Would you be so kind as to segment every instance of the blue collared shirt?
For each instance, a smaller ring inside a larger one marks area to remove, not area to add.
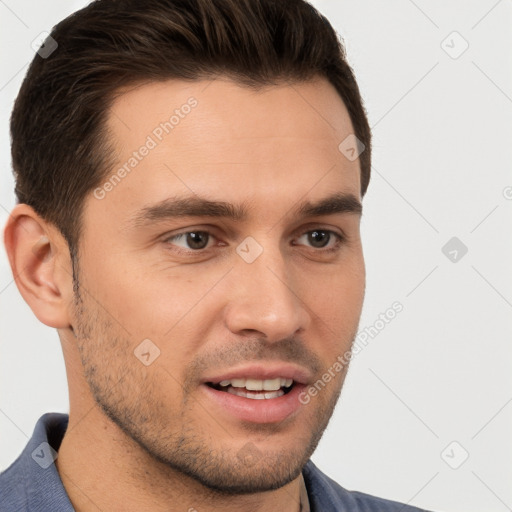
[[[68,415],[59,413],[47,413],[39,418],[32,436],[22,453],[4,472],[0,473],[0,512],[75,512],[53,462],[56,456],[68,424]],[[423,510],[358,492],[346,490],[324,474],[312,462],[308,461],[302,472],[307,491],[311,512],[429,512]]]

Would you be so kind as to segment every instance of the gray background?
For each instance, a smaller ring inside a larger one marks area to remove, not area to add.
[[[317,0],[312,3],[326,15],[344,39],[365,100],[374,135],[374,165],[362,223],[368,284],[360,331],[370,326],[397,300],[405,309],[375,335],[354,359],[336,412],[312,460],[344,486],[438,511],[501,512],[512,508],[512,410],[511,333],[512,285],[511,280],[512,138],[512,1],[354,1]],[[57,333],[37,320],[16,289],[2,244],[0,256],[0,469],[6,468],[23,449],[38,417],[46,411],[69,412],[64,364]],[[45,2],[0,0],[2,65],[0,69],[1,120],[0,125],[0,220],[3,227],[14,204],[7,119],[32,54],[31,41],[87,2],[66,0]],[[443,252],[442,247],[455,236],[456,241]],[[463,243],[469,251],[462,256]]]

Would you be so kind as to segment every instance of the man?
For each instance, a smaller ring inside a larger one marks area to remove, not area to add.
[[[33,60],[14,107],[11,122],[13,163],[18,201],[5,227],[4,241],[18,288],[39,321],[58,330],[65,358],[70,400],[70,415],[51,413],[42,415],[24,452],[0,477],[0,509],[7,511],[322,511],[414,511],[411,507],[342,488],[309,461],[332,414],[342,388],[364,298],[365,270],[360,233],[361,203],[370,179],[371,135],[358,87],[333,28],[303,0],[154,0],[147,2],[100,0],[59,23]]]

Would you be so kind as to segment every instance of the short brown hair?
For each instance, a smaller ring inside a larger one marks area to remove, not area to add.
[[[134,84],[172,79],[193,80],[226,76],[243,85],[256,87],[282,80],[300,82],[319,76],[327,78],[334,86],[347,107],[356,135],[366,147],[360,156],[361,176],[361,195],[365,194],[370,178],[371,156],[371,134],[366,114],[353,72],[347,61],[343,44],[326,18],[304,0],[104,0],[97,0],[57,24],[50,34],[59,46],[49,56],[40,51],[33,59],[16,100],[11,117],[12,154],[18,202],[29,204],[42,218],[56,226],[67,241],[73,261],[77,255],[84,198],[109,174],[113,163],[105,126],[108,110],[121,87]]]

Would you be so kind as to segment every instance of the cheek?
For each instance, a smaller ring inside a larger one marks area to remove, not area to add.
[[[155,360],[155,367],[160,367],[160,371],[152,377],[160,382],[161,387],[167,390],[174,389],[176,397],[181,396],[181,388],[178,383],[183,381],[186,368],[208,337],[207,331],[215,320],[214,307],[208,296],[208,290],[212,289],[219,278],[216,274],[200,273],[196,270],[194,274],[176,268],[168,270],[139,269],[139,272],[105,266],[99,278],[102,288],[100,294],[105,305],[109,312],[123,328],[118,328],[130,341],[130,354],[145,340],[151,340],[150,348],[154,345],[157,349],[151,349],[159,355]]]
[[[92,254],[89,259],[91,263],[88,267],[86,277],[92,297],[112,315],[126,330],[135,335],[162,337],[193,306],[194,300],[199,292],[196,282],[190,283],[175,269],[168,271],[157,269],[153,270],[146,261],[128,257],[113,258],[107,255],[92,257]]]
[[[355,264],[350,267],[333,274],[327,279],[311,282],[309,287],[304,287],[308,291],[304,302],[311,308],[310,313],[312,317],[312,325],[316,326],[316,333],[311,333],[315,339],[321,331],[322,343],[321,350],[331,359],[349,348],[357,331],[363,304],[365,289],[365,279],[364,264]]]

